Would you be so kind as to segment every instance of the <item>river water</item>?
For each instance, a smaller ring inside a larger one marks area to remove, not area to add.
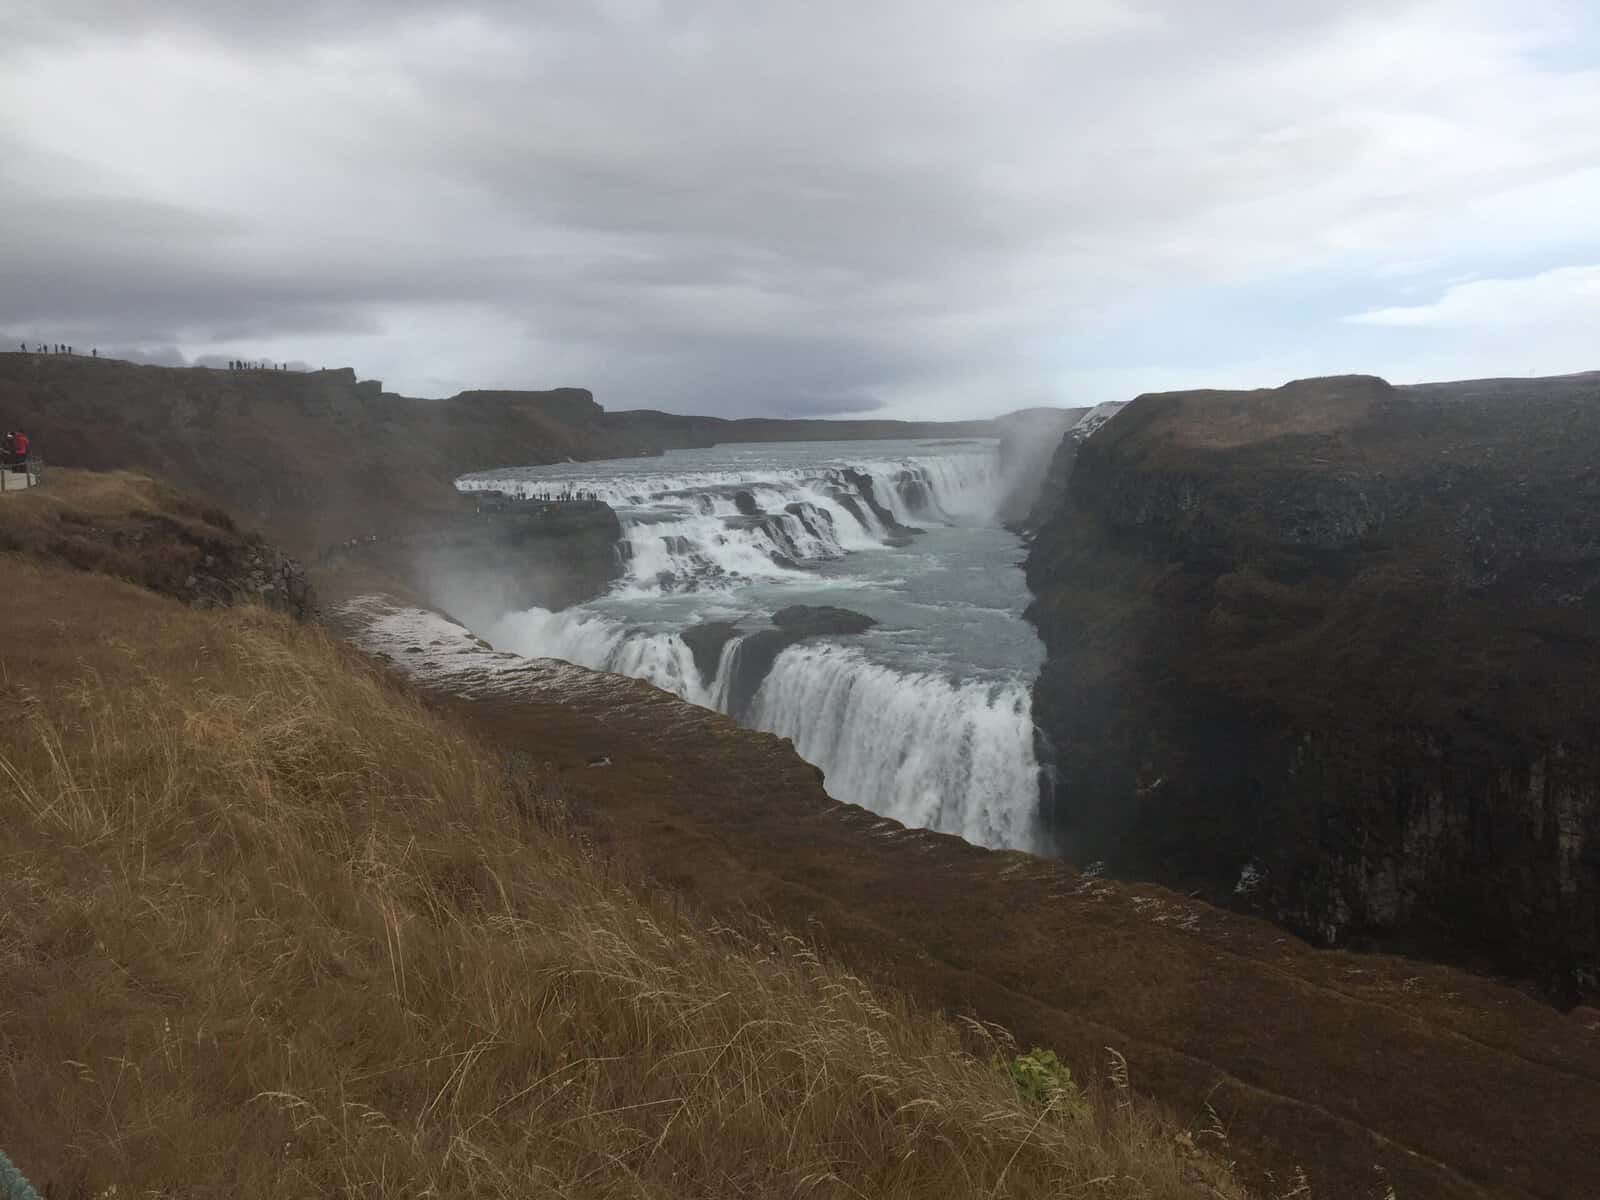
[[[641,677],[692,702],[730,712],[745,725],[790,737],[803,757],[823,769],[829,794],[912,825],[953,833],[980,845],[1039,850],[1038,792],[1029,691],[1045,652],[1021,614],[1029,598],[1020,566],[1022,546],[994,517],[1004,491],[996,442],[776,443],[669,452],[659,457],[500,470],[460,480],[462,489],[494,488],[526,496],[586,491],[613,505],[623,528],[621,580],[600,599],[557,612],[538,609],[505,615],[481,633],[501,649]],[[771,614],[790,605],[831,605],[873,617],[879,624],[861,634],[809,638],[784,647],[771,629]],[[683,632],[707,621],[736,624],[724,645],[703,648],[699,665]]]

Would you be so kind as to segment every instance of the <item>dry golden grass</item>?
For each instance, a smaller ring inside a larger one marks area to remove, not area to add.
[[[0,511],[0,551],[128,580],[167,594],[177,594],[206,553],[230,554],[245,541],[228,514],[198,498],[150,478],[130,472],[100,472],[52,468],[44,485],[11,497]]]
[[[96,628],[63,633],[60,653],[36,646],[0,673],[0,1145],[52,1196],[1039,1197],[1243,1196],[1224,1169],[1124,1090],[1108,1088],[1088,1119],[1070,1120],[1025,1103],[986,1061],[992,1036],[878,993],[777,930],[714,928],[670,899],[634,888],[567,833],[559,789],[547,780],[514,777],[499,758],[323,635],[255,610],[197,614],[107,581],[34,568],[29,586],[104,587]]]

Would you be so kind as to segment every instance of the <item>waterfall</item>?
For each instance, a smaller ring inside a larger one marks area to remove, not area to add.
[[[1038,778],[1029,690],[1031,630],[1008,650],[1013,633],[982,622],[1019,621],[1026,594],[1003,530],[985,542],[1004,492],[997,446],[984,440],[953,443],[803,444],[668,453],[659,459],[567,464],[487,473],[459,481],[462,490],[494,489],[538,500],[582,492],[612,505],[620,525],[621,580],[607,597],[579,609],[509,613],[481,633],[500,649],[640,678],[693,703],[727,713],[744,724],[791,738],[799,754],[823,770],[829,794],[914,826],[948,832],[985,846],[1039,849]],[[843,643],[830,637],[804,638],[766,623],[787,595],[809,604],[833,595],[835,581],[862,588],[862,603],[884,626]],[[961,678],[934,663],[988,663],[983,678]],[[882,566],[853,556],[903,553],[891,584]],[[949,599],[976,604],[985,617],[952,618]],[[924,604],[918,581],[944,590],[945,604]],[[986,642],[967,648],[960,640],[981,629]],[[917,553],[899,551],[917,538]]]
[[[913,826],[954,833],[975,844],[1033,850],[1039,848],[1037,763],[1034,755],[1030,692],[1024,683],[952,682],[935,675],[899,672],[838,645],[805,643],[788,648],[777,658],[755,697],[751,719],[753,726],[791,738],[800,756],[822,768],[830,794]]]
[[[978,845],[1035,850],[1040,846],[1037,775],[1029,687],[1023,682],[953,682],[932,674],[901,671],[869,660],[857,651],[824,641],[787,646],[772,660],[759,681],[745,680],[754,695],[740,715],[747,725],[791,738],[800,756],[823,770],[829,794],[911,825],[956,834]],[[715,678],[703,680],[684,641],[677,634],[633,629],[592,612],[532,610],[504,617],[487,633],[491,643],[525,656],[553,658],[646,680],[693,703],[727,712],[735,695],[740,655],[750,637],[736,638],[723,647]]]
[[[855,552],[878,550],[919,522],[982,523],[991,520],[1001,497],[998,449],[992,444],[958,452],[885,458],[834,459],[803,467],[677,471],[639,461],[520,469],[465,477],[456,486],[467,492],[491,489],[533,500],[575,492],[590,494],[616,508],[623,532],[619,550],[629,587],[664,591],[695,590],[753,579],[779,579]]]
[[[555,612],[537,608],[505,615],[488,630],[488,639],[496,646],[530,658],[556,658],[591,669],[625,675],[644,680],[703,707],[715,707],[711,689],[701,680],[689,648],[678,635],[634,630],[600,615],[574,610]]]

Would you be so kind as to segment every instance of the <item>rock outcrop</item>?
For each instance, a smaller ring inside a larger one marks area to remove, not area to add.
[[[715,679],[723,650],[727,643],[739,635],[740,631],[737,623],[722,621],[702,621],[683,630],[680,636],[690,650],[697,670],[703,680],[708,684]]]
[[[601,595],[623,572],[618,548],[622,530],[613,509],[603,504],[567,505],[519,505],[414,518],[410,532],[353,539],[327,551],[317,559],[316,574],[329,594],[372,586],[373,578],[389,579],[426,604],[445,610],[478,627],[486,627],[505,614],[537,607],[558,609]]]
[[[1090,410],[1086,408],[1034,408],[1015,412],[995,420],[1000,437],[999,454],[1003,487],[997,515],[1001,523],[1011,527],[1022,525],[1043,499],[1043,493],[1051,476],[1054,454],[1066,433],[1077,425]]]
[[[899,522],[890,508],[877,496],[872,478],[864,472],[851,468],[846,468],[839,473],[854,489],[885,531],[886,535],[883,539],[889,545],[905,545],[912,537],[924,531],[916,527],[905,525]],[[850,505],[853,512],[856,506]]]
[[[1305,381],[1267,392],[1142,395],[1095,435],[1068,449],[1065,498],[1041,525],[1028,559],[1033,618],[1049,650],[1033,707],[1053,756],[1048,818],[1068,856],[1259,910],[1322,942],[1403,949],[1519,976],[1564,1002],[1600,996],[1600,573],[1600,374],[1551,381],[1395,387],[1367,376]]]
[[[817,636],[844,636],[862,633],[878,624],[874,618],[852,610],[831,606],[792,605],[773,613],[771,618],[774,625],[798,638]]]
[[[316,592],[301,563],[257,535],[250,534],[221,552],[204,551],[178,595],[199,607],[226,606],[253,600],[302,621],[316,615]]]
[[[734,623],[710,622],[693,625],[681,635],[690,648],[703,681],[709,685],[717,677],[725,645],[736,638],[738,643],[726,652],[734,656],[728,667],[726,710],[738,718],[747,718],[755,696],[778,656],[787,648],[808,638],[858,635],[878,624],[874,617],[834,606],[793,605],[772,613],[772,626],[745,634]]]
[[[1086,438],[1124,407],[1123,402],[1107,402],[1089,409],[1070,410],[1077,415],[1059,438],[1053,441],[1054,449],[1026,507],[1022,509],[1020,520],[1016,520],[1016,509],[1007,514],[1007,521],[1026,535],[1036,531],[1064,504],[1078,449]]]

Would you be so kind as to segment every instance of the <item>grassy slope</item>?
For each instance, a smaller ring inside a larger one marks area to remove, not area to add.
[[[10,498],[0,521],[0,551],[24,555],[36,562],[52,562],[131,581],[167,594],[177,594],[205,554],[235,554],[246,540],[226,511],[137,473],[55,469],[45,487]]]
[[[1247,1180],[1274,1196],[1302,1165],[1323,1197],[1381,1199],[1391,1183],[1403,1200],[1485,1198],[1559,1200],[1591,1194],[1596,1177],[1589,1133],[1600,1121],[1600,1013],[1562,1014],[1522,994],[1460,971],[1390,956],[1315,950],[1265,921],[1226,913],[1156,886],[1086,878],[1065,863],[980,849],[949,836],[911,829],[831,798],[783,739],[739,730],[724,716],[687,706],[638,681],[599,675],[591,689],[445,702],[476,730],[561,772],[576,817],[608,851],[715,913],[737,912],[753,904],[789,927],[810,930],[853,969],[947,1008],[1003,1023],[1027,1043],[1053,1046],[1083,1074],[1095,1070],[1113,1046],[1127,1055],[1135,1082],[1202,1125],[1207,1102],[1220,1116]],[[450,658],[449,646],[400,656],[407,662]],[[604,771],[585,767],[601,754],[612,761]]]
[[[713,926],[669,897],[633,888],[566,830],[561,789],[547,777],[518,772],[455,721],[424,709],[410,692],[317,632],[253,609],[198,613],[128,583],[0,553],[0,924],[0,1145],[56,1196],[154,1195],[951,1196],[1176,1196],[1241,1194],[1141,1104],[1104,1104],[1090,1120],[1062,1121],[1026,1104],[981,1060],[996,1034],[958,1025],[870,988],[777,928]],[[0,529],[22,519],[6,506]]]

